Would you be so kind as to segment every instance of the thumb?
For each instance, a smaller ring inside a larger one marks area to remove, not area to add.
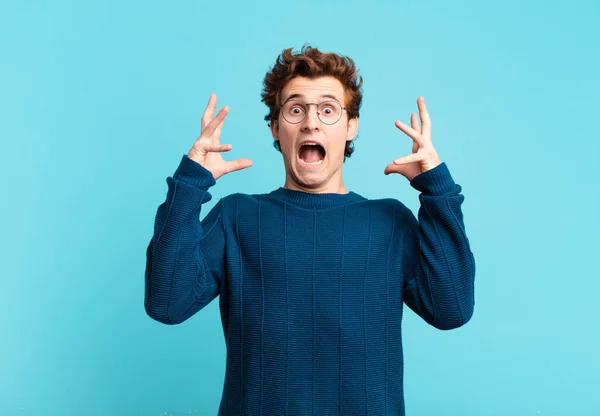
[[[413,162],[411,163],[407,163],[398,165],[394,163],[390,164],[385,168],[384,172],[385,176],[391,173],[396,173],[400,174],[410,181],[416,176],[421,173],[420,162]]]
[[[397,165],[393,163],[388,165],[387,165],[384,171],[384,175],[388,175],[391,173],[398,173],[404,176],[405,176],[405,172],[407,168],[407,165]]]
[[[250,159],[246,158],[240,158],[242,159],[237,159],[226,163],[226,167],[227,173],[235,171],[238,171],[253,166],[253,162]]]

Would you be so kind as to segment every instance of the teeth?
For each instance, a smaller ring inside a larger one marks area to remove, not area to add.
[[[318,165],[322,164],[323,160],[319,160],[318,162],[305,162],[305,161],[301,159],[299,160],[303,163],[302,164],[315,166]]]

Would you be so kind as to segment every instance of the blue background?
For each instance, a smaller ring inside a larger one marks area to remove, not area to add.
[[[233,192],[264,193],[284,184],[283,163],[263,118],[268,109],[260,101],[261,82],[282,49],[307,44],[354,58],[364,78],[364,98],[355,154],[345,163],[345,186],[369,198],[395,197],[417,212],[418,194],[401,175],[383,176],[383,170],[393,159],[410,153],[412,141],[393,125],[396,118],[408,122],[419,95],[425,96],[433,122],[433,144],[463,189],[465,222],[477,263],[475,315],[467,326],[448,332],[436,331],[407,308],[404,325],[406,403],[408,415],[600,415],[600,334],[598,330],[599,167],[598,100],[600,96],[600,4],[596,1],[440,1],[249,2],[153,1],[0,1],[0,173],[2,178],[0,328],[0,414],[15,415],[216,415],[221,394],[225,365],[225,347],[216,300],[181,326],[165,326],[147,317],[143,307],[145,250],[151,236],[156,209],[166,196],[166,181],[199,134],[200,119],[211,92],[218,94],[218,106],[230,106],[221,141],[235,146],[227,158],[250,157],[255,166],[220,179],[203,214],[221,197]]]

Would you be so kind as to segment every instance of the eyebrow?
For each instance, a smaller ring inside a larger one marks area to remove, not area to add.
[[[283,102],[285,102],[295,98],[306,98],[305,95],[299,93],[296,93],[291,95]],[[331,98],[339,102],[338,98],[333,95],[327,94],[323,94],[325,95],[321,95],[320,98]]]

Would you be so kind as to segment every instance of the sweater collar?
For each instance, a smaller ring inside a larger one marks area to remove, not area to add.
[[[329,193],[312,193],[301,191],[288,189],[281,187],[268,194],[269,195],[293,204],[307,206],[331,206],[348,204],[365,200],[365,198],[358,194],[351,191],[347,194]]]

